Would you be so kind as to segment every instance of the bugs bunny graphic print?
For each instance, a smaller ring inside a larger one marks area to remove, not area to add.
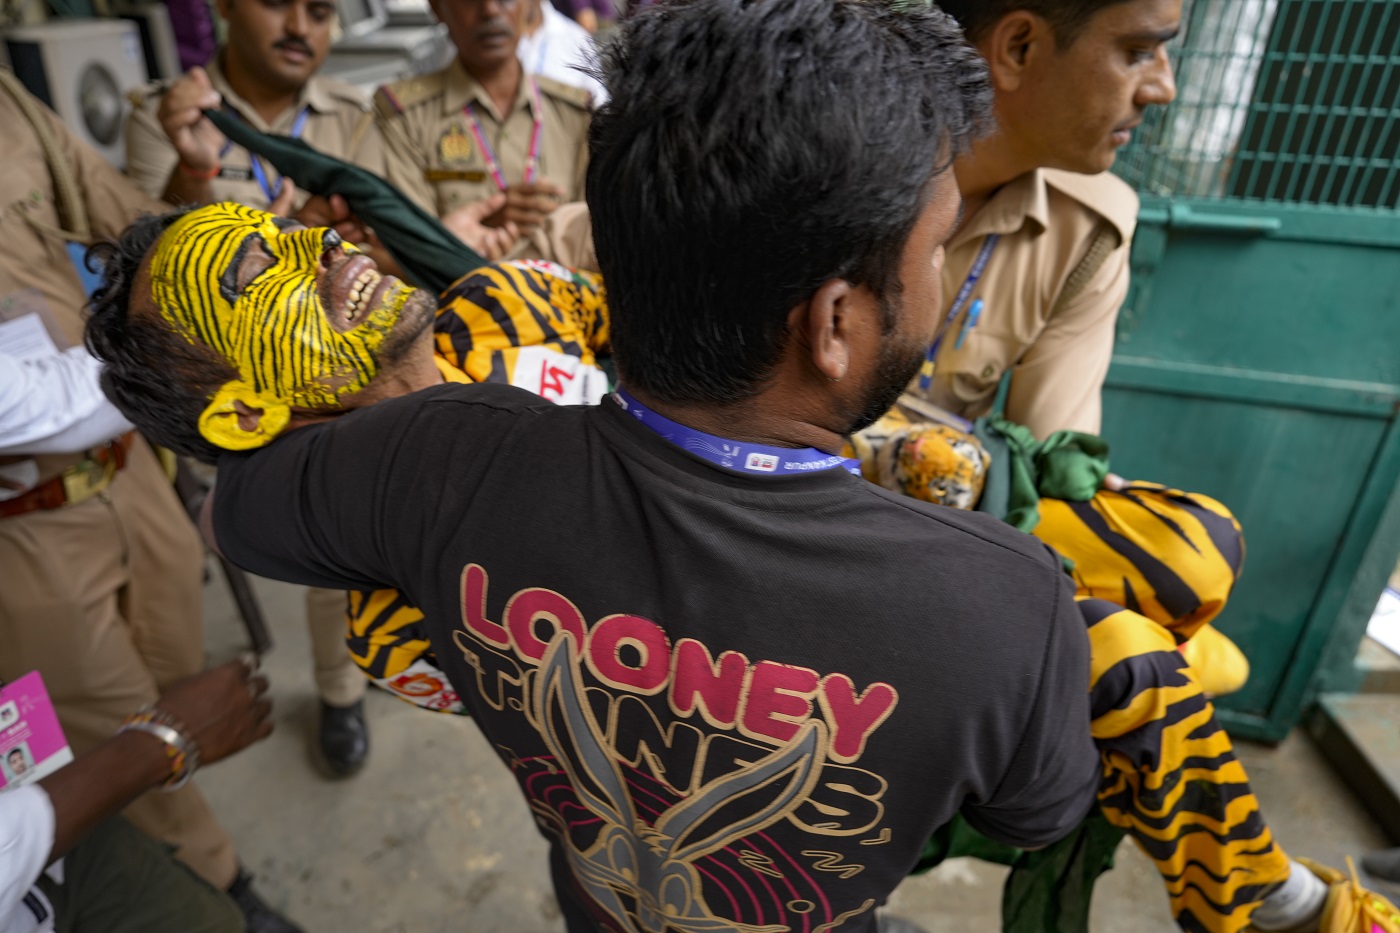
[[[883,778],[856,765],[867,739],[892,712],[899,697],[883,682],[858,691],[848,678],[746,657],[734,651],[713,652],[692,639],[670,640],[657,623],[639,616],[612,614],[589,626],[565,596],[542,588],[523,589],[507,600],[500,622],[486,617],[487,572],[473,563],[463,573],[463,622],[455,640],[476,677],[479,699],[501,713],[523,715],[548,753],[526,756],[497,743],[523,789],[538,823],[559,847],[578,887],[605,928],[632,933],[698,933],[733,930],[745,933],[823,933],[875,908],[871,897],[846,906],[833,903],[831,885],[858,876],[867,866],[849,857],[850,845],[881,846],[891,837],[882,806]]]

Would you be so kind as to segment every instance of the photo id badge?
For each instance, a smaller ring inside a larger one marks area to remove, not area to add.
[[[13,682],[0,687],[0,791],[45,777],[72,761],[73,757],[39,672],[34,671]]]

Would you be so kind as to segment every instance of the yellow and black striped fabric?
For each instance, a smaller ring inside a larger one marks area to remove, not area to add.
[[[1041,498],[1039,523],[1032,533],[1073,563],[1077,596],[1103,599],[1142,614],[1172,631],[1178,642],[1185,641],[1222,611],[1242,570],[1246,551],[1242,530],[1232,513],[1214,498],[1147,483],[1135,483],[1120,492],[1102,490],[1086,503]]]
[[[475,382],[494,382],[518,385],[550,398],[550,383],[563,377],[544,371],[538,376],[522,373],[523,363],[541,348],[598,371],[596,355],[607,350],[609,339],[608,313],[600,278],[547,262],[515,261],[483,267],[458,280],[441,296],[435,328],[435,348],[438,355]]]
[[[432,651],[422,613],[396,590],[386,589],[369,592],[349,592],[347,646],[356,663],[366,675],[377,681],[401,673],[418,660],[430,655]]]
[[[1178,925],[1191,933],[1239,933],[1247,928],[1252,911],[1274,885],[1288,878],[1289,860],[1274,842],[1230,741],[1177,646],[1173,632],[1140,614],[1102,599],[1079,599],[1091,643],[1091,730],[1101,756],[1102,774],[1098,799],[1106,820],[1129,833],[1161,872]]]

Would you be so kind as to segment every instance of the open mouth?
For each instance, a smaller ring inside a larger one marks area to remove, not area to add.
[[[329,283],[328,294],[322,294],[328,318],[333,326],[342,331],[350,330],[364,322],[374,310],[382,304],[386,296],[401,285],[397,278],[381,274],[370,257],[359,253],[349,255],[331,268],[327,277]]]

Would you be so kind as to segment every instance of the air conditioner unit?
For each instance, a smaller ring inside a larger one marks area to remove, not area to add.
[[[56,112],[69,128],[118,168],[124,167],[123,129],[126,114],[125,93],[148,81],[139,32],[136,24],[123,20],[61,20],[9,30],[4,36],[14,72],[28,89]]]
[[[164,3],[149,3],[136,0],[123,0],[113,6],[113,12],[120,18],[134,22],[138,28],[143,51],[146,70],[151,79],[173,79],[179,77],[182,72],[179,59],[178,46],[169,11]]]

